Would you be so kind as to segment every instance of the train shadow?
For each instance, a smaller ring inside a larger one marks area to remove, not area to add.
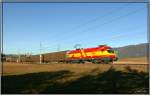
[[[137,93],[139,94],[143,93],[144,94],[148,94],[149,86],[149,78],[148,73],[143,72],[139,72],[128,67],[125,69],[129,70],[127,72],[117,71],[113,68],[110,68],[108,71],[94,75],[91,74],[85,75],[75,80],[70,81],[63,83],[56,81],[56,80],[64,78],[69,78],[73,73],[73,72],[62,70],[64,71],[50,72],[44,72],[36,73],[21,75],[16,75],[2,76],[2,93],[11,93],[15,94],[24,93],[40,93],[58,94],[111,94],[123,93],[126,94],[133,94]]]

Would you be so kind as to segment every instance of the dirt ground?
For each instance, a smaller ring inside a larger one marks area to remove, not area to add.
[[[148,85],[149,81],[148,70],[148,64],[125,64],[118,63],[112,64],[89,64],[91,63],[83,64],[62,64],[58,63],[42,64],[33,64],[11,63],[4,63],[0,66],[2,66],[2,93],[9,94],[7,93],[14,94],[18,94],[22,93],[27,94],[34,94],[38,93],[47,94],[96,94],[110,94],[123,93],[127,94],[136,93],[148,93]]]

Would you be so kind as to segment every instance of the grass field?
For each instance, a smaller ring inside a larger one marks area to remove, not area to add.
[[[2,93],[14,93],[12,94],[21,93],[45,93],[60,94],[71,93],[76,94],[85,93],[83,94],[92,93],[99,93],[103,94],[103,93],[107,94],[112,93],[116,94],[117,93],[148,93],[149,76],[148,75],[148,65],[129,65],[97,64],[45,64],[30,64],[8,63],[3,63],[3,67],[2,86]]]
[[[114,63],[126,63],[139,64],[148,64],[148,58],[146,57],[140,57],[136,58],[128,58],[120,59],[116,62]]]
[[[129,64],[125,65],[121,65],[105,64],[57,64],[53,63],[49,64],[29,64],[13,63],[3,63],[3,76],[9,75],[13,75],[24,74],[28,73],[45,72],[50,72],[54,71],[67,70],[71,71],[75,73],[87,73],[91,72],[91,71],[96,69],[98,73],[99,72],[103,72],[106,71],[111,67],[115,68],[115,70],[127,71],[126,70],[125,66],[126,68],[129,65],[131,69],[135,69],[135,70],[147,72],[148,68],[147,70],[147,65],[136,65],[130,66]],[[92,72],[92,74],[96,73],[97,72]]]

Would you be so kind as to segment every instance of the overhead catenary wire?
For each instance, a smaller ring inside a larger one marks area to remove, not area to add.
[[[122,38],[120,39],[116,38],[118,39],[109,40],[108,43],[111,43],[112,41],[117,43],[119,41],[123,41],[121,39],[128,39],[128,37],[126,36],[122,36],[124,37],[120,37]],[[134,35],[135,38],[136,36],[136,40],[138,38],[139,39],[143,37],[142,35]],[[130,44],[132,41],[135,42],[135,40],[130,40]],[[146,42],[145,41],[145,43],[146,43]]]
[[[143,33],[143,31],[141,31],[137,32],[135,33],[137,34],[133,34],[136,32],[122,33],[118,34],[109,38],[104,38],[103,41],[99,41],[102,43],[108,42],[106,43],[108,43],[115,39],[116,39],[116,40],[124,37],[125,36],[130,34],[131,35],[132,34],[137,35],[139,35],[139,33]],[[139,26],[135,26],[139,28],[133,28],[133,27],[126,29],[129,30],[138,30],[142,27],[139,27],[142,25],[137,25]],[[47,47],[45,48],[49,48],[51,47]],[[104,40],[105,40],[105,41],[104,42]],[[98,42],[98,44],[99,44],[99,43]]]
[[[111,22],[111,23],[117,19],[119,19],[124,18],[126,16],[127,16],[134,13],[139,12],[137,11],[144,9],[143,8],[136,10],[133,12],[131,12],[125,15],[122,16],[124,16],[123,18],[121,15],[119,18],[116,18],[110,21],[103,23],[101,26],[108,24]],[[81,36],[81,33],[86,32],[87,34],[88,30],[90,32],[89,30],[93,29],[91,28],[87,28],[87,30],[85,31],[80,32],[80,34]],[[64,41],[69,40],[67,39],[63,38],[65,39],[59,39],[59,40]],[[78,37],[75,35],[70,36],[73,37]],[[72,33],[73,32],[70,32],[66,34]],[[96,27],[92,27],[95,28],[96,30]],[[58,40],[55,41],[56,43]],[[69,37],[67,37],[69,38],[71,38]],[[72,39],[68,39],[70,40]]]
[[[115,40],[117,40],[125,37],[129,38],[128,37],[127,35],[131,35],[134,34],[134,37],[139,35],[144,36],[142,35],[143,31],[137,31],[139,32],[134,32],[124,33],[113,36],[109,38],[103,39],[103,41],[99,41],[102,43],[105,42],[109,43]],[[137,27],[139,28],[137,28],[133,30],[138,30],[142,27]],[[146,31],[145,30],[145,32],[146,32]]]
[[[109,24],[113,22],[121,19],[131,15],[137,13],[143,9],[144,8],[140,8],[140,9],[135,10],[124,15],[122,15],[109,21],[103,23],[99,25],[97,26],[101,27],[104,25]],[[88,28],[84,31],[80,32],[80,34],[81,36],[83,32],[87,32],[86,33],[91,31],[88,31],[94,28],[95,30],[97,27],[96,25],[95,27],[89,28]],[[68,39],[61,39],[61,41],[65,41],[68,40]],[[76,35],[72,35],[71,38],[74,37],[78,37]],[[59,40],[54,41],[57,42]],[[71,33],[73,32],[68,32]],[[72,39],[69,39],[69,41],[70,40]],[[71,37],[67,37],[69,38]],[[91,19],[91,21],[92,21],[92,20]]]
[[[106,44],[107,43],[107,44],[110,44],[111,42],[115,42],[115,40],[121,40],[122,38],[125,38],[125,37],[128,38],[128,36],[127,35],[133,35],[134,34],[134,37],[139,35],[144,36],[142,35],[143,31],[138,31],[138,32],[125,32],[125,33],[123,32],[123,33],[117,33],[117,35],[114,36],[112,36],[108,38],[102,38],[102,39],[99,39],[99,38],[93,40],[90,40],[90,42],[88,41],[89,44],[91,42],[92,43],[93,41],[97,42],[95,44],[99,45],[101,43],[101,44]],[[133,31],[134,30],[135,31],[135,30],[138,30],[141,29],[142,27],[141,27],[141,24],[137,26],[136,26],[136,28],[133,28],[133,27],[129,28],[127,30],[130,30]],[[83,43],[85,42],[86,43],[86,40]],[[143,25],[143,24],[142,25],[144,26],[145,24]],[[145,31],[146,32],[146,31]],[[145,34],[146,34],[146,33]]]
[[[120,11],[130,5],[132,3],[128,3],[126,4],[122,7],[117,8],[114,10],[107,13],[102,16],[95,17],[94,19],[89,20],[86,22],[82,24],[76,26],[69,31],[72,31],[65,34],[69,37],[68,38],[71,36],[74,36],[74,34],[72,34],[81,28],[85,27],[86,25],[92,22],[94,22],[104,18],[105,17],[110,16],[110,15],[118,12],[119,11]],[[64,41],[65,39],[64,38],[60,39]],[[86,29],[88,30],[87,27]],[[80,32],[81,33],[84,31]],[[70,34],[72,35],[67,35]],[[58,41],[57,39],[56,42]],[[67,39],[66,38],[66,40],[67,40]]]
[[[120,34],[122,33],[117,33],[117,35],[107,38],[104,38],[103,41],[100,41],[101,43],[105,42],[103,43],[107,42],[108,43],[116,39],[117,40],[118,38],[119,40],[121,36],[121,38],[128,34],[132,34],[133,32],[130,33],[127,33],[123,34],[125,33]],[[53,52],[57,50],[54,49],[57,48],[52,46],[48,46],[46,47],[42,47],[42,52],[43,54],[45,49],[46,50],[48,50],[44,52],[46,53],[48,51],[50,51],[53,47]],[[138,29],[142,27],[139,27],[144,25],[141,24],[136,26],[135,27],[137,28],[132,27],[125,29],[128,31],[129,30],[133,30],[131,31],[136,30],[140,30]],[[38,51],[41,49],[33,49],[29,50],[25,50],[28,51],[32,52],[32,54],[38,54]],[[140,31],[138,32],[137,31],[135,35],[137,35],[137,33],[142,33],[144,31]],[[119,30],[118,29],[118,31],[119,31]],[[134,33],[135,33],[135,32],[134,31]],[[138,34],[138,35],[139,35],[140,34]],[[105,40],[105,41],[104,42],[104,40]],[[98,44],[99,44],[99,43],[98,42]],[[13,49],[12,48],[12,50],[13,50]],[[16,52],[16,49],[15,50]]]
[[[94,28],[94,29],[99,28],[107,24],[113,23],[115,21],[116,22],[118,20],[122,19],[122,18],[126,18],[128,16],[132,15],[132,14],[138,13],[139,11],[143,10],[143,8],[140,8],[140,9],[135,10],[124,15],[122,15],[109,21],[107,21],[107,22],[100,24],[99,25],[92,28],[88,28],[88,29],[86,29],[85,31],[80,32],[80,35],[83,35],[82,33],[86,32],[87,33],[87,32],[92,32],[90,30]],[[73,38],[73,37],[77,37],[78,35],[73,35],[70,37]],[[67,41],[68,39],[65,39],[63,41]],[[73,41],[72,39],[69,39],[69,42],[71,40]],[[88,35],[87,38],[88,38]],[[87,39],[85,38],[85,39]],[[61,40],[62,41],[62,40]]]
[[[89,24],[90,23],[95,22],[106,17],[111,15],[112,14],[117,13],[117,12],[122,10],[129,6],[130,5],[134,4],[132,3],[125,3],[123,6],[115,8],[113,11],[108,12],[105,14],[101,16],[101,15],[93,18],[89,20],[88,21],[83,23],[76,26],[69,30],[72,31],[67,33],[64,35],[68,35],[68,38],[71,36],[67,34],[69,34],[74,35],[73,32],[75,32],[81,28],[82,28]],[[68,39],[62,38],[61,41],[67,40]],[[56,40],[54,41],[57,42],[60,40],[58,39]],[[57,33],[57,35],[58,35],[58,34]]]
[[[113,19],[110,21],[108,21],[97,26],[102,26],[108,24],[109,24],[115,21],[126,17],[127,16],[131,15],[138,12],[144,8],[140,8],[140,9],[135,10],[126,14],[127,15],[122,15],[118,17]],[[90,30],[93,28],[88,28],[86,31],[82,31],[80,35],[84,32],[88,33],[87,32],[89,31],[90,33],[89,29]],[[63,39],[60,41],[64,41],[69,39]],[[70,37],[77,37],[74,35],[72,36]],[[92,21],[91,19],[88,23],[91,21]],[[68,32],[71,33],[73,32]],[[92,27],[94,28],[96,27]],[[70,38],[69,40],[71,40]],[[113,13],[113,12],[112,11],[112,13]],[[95,19],[94,18],[94,20],[95,20]],[[86,23],[85,24],[86,26]],[[56,41],[57,43],[57,40]]]
[[[126,34],[130,34],[135,33],[136,34],[144,31],[134,32],[130,32],[132,33],[128,32],[130,33],[124,32],[123,33],[119,31],[123,30],[121,29],[117,29],[115,33],[114,31],[113,34],[116,36],[112,36],[108,38],[102,38],[103,41],[99,41],[101,42],[109,40],[114,39],[118,37],[123,36]],[[124,30],[128,31],[132,31],[135,30],[133,31],[138,30],[144,26],[146,26],[146,24],[140,24],[133,27],[134,26],[132,26],[128,28],[125,28]],[[103,36],[108,37],[104,35],[106,35],[107,34],[103,35],[100,36]],[[100,39],[98,38],[93,38],[96,39]]]
[[[96,21],[104,18],[108,16],[110,16],[110,15],[122,10],[123,9],[132,4],[133,3],[126,3],[126,4],[118,8],[118,7],[114,9],[114,10],[107,13],[101,16],[98,16],[91,19],[86,22],[83,23],[78,25],[71,29],[72,32],[81,28],[85,27],[87,25],[93,23],[91,22],[96,22]],[[69,33],[70,33],[70,32],[69,31]]]

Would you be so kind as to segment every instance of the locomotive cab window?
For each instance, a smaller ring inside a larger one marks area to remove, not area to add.
[[[106,51],[108,51],[108,53],[114,53],[114,50],[110,49]]]

